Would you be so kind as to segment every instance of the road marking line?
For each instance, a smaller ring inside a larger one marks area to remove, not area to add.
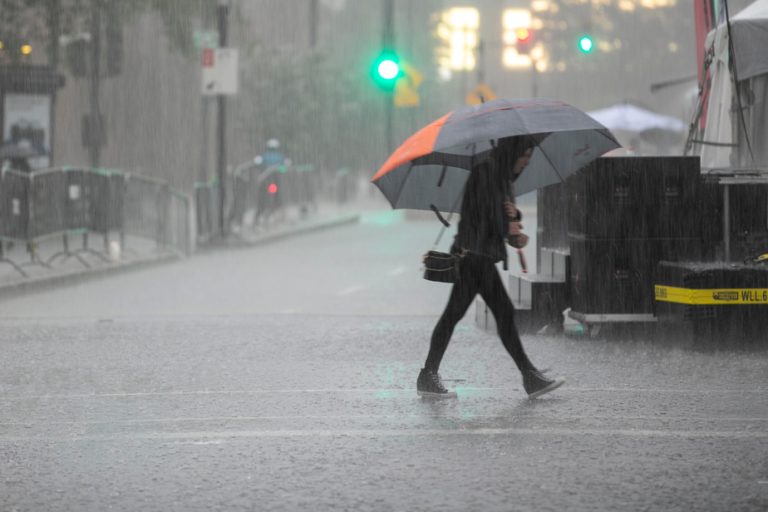
[[[343,289],[337,292],[338,297],[339,296],[343,296],[353,294],[360,291],[364,289],[364,286],[355,285]]]
[[[39,441],[80,442],[132,440],[140,439],[149,440],[211,440],[261,438],[341,437],[410,437],[433,436],[487,436],[510,435],[590,436],[657,437],[668,438],[705,439],[717,438],[730,439],[768,439],[768,432],[729,431],[697,431],[675,430],[669,431],[645,429],[580,429],[536,428],[483,428],[470,430],[458,428],[456,429],[389,430],[376,429],[344,430],[271,430],[219,431],[161,432],[129,433],[120,435],[95,436],[93,435],[57,437],[35,436],[0,436],[0,442],[22,442]]]
[[[74,421],[4,422],[0,423],[2,427],[22,426],[29,428],[38,426],[57,425],[84,425],[137,424],[164,423],[205,422],[309,419],[314,420],[337,419],[360,419],[391,418],[393,414],[341,414],[319,415],[305,414],[307,415],[283,415],[237,416],[190,417],[166,418],[155,418],[112,420]],[[473,414],[470,419],[508,419],[513,418],[519,420],[550,420],[563,421],[588,420],[643,421],[662,421],[679,420],[717,422],[768,422],[768,417],[712,417],[690,416],[633,416],[611,415],[539,415],[533,416],[509,414],[504,415],[496,414]],[[466,420],[466,417],[441,414],[405,414],[397,416],[402,419],[427,419]]]
[[[91,398],[118,398],[160,396],[238,395],[268,394],[347,393],[398,393],[411,395],[415,394],[412,389],[394,388],[390,389],[374,388],[310,388],[308,389],[267,389],[245,390],[206,390],[116,393],[88,393],[0,396],[0,401],[13,401],[51,399]],[[606,392],[615,393],[660,393],[683,394],[717,394],[721,395],[736,394],[755,394],[764,395],[767,390],[757,389],[744,390],[734,389],[695,389],[631,388],[578,388],[566,386],[558,390],[557,394]],[[519,393],[522,388],[506,387],[461,387],[457,389],[461,398],[461,392],[500,392]]]

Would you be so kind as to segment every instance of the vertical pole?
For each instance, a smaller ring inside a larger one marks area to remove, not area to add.
[[[318,21],[318,0],[310,0],[309,21],[309,43],[310,49],[314,49],[317,43]]]
[[[393,50],[395,42],[394,39],[394,0],[383,0],[383,9],[384,7],[383,20],[382,47],[386,50]],[[393,93],[384,94],[386,123],[385,122],[386,132],[385,137],[388,157],[393,151]]]
[[[731,262],[730,233],[730,189],[728,184],[723,184],[723,231],[724,253],[724,258],[725,262]]]
[[[209,180],[208,172],[209,168],[209,138],[210,134],[209,123],[209,97],[205,95],[201,95],[201,127],[202,137],[200,151],[200,167],[198,171],[198,177],[197,181],[202,184],[207,184]],[[202,24],[204,30],[208,31],[213,23],[213,11],[205,7],[202,12]]]
[[[532,67],[531,65],[532,73],[532,84],[531,97],[534,98],[538,97],[538,72],[536,66],[536,60],[532,60]]]
[[[54,72],[58,72],[59,58],[59,47],[60,29],[61,25],[60,20],[61,5],[60,0],[52,0],[49,15],[49,31],[50,35],[49,46],[49,64]],[[57,95],[55,87],[51,93],[51,104],[49,116],[49,140],[48,144],[49,156],[49,166],[54,167],[54,147],[55,119],[56,99]]]
[[[477,73],[477,85],[481,84],[485,82],[485,50],[484,41],[481,37],[478,43],[478,50]]]
[[[100,107],[99,103],[100,87],[100,55],[101,51],[100,47],[101,41],[100,33],[101,25],[101,0],[92,0],[91,5],[91,41],[90,96],[89,143],[90,163],[91,167],[95,168],[100,166],[101,145],[103,136],[102,132]]]
[[[217,100],[218,107],[217,140],[217,163],[219,183],[219,230],[222,237],[227,237],[226,214],[226,123],[226,95],[218,95]],[[217,9],[218,21],[219,44],[220,48],[226,48],[228,45],[228,24],[229,4],[228,0],[219,0]]]

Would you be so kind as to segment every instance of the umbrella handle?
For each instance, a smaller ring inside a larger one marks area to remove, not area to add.
[[[520,265],[523,273],[528,273],[528,269],[526,259],[522,249],[517,249],[517,252],[519,260]]]

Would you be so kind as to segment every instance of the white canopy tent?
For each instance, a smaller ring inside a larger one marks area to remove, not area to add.
[[[731,18],[730,31],[733,42],[734,68],[744,116],[744,121],[738,116],[739,102],[734,93],[734,77],[729,69],[730,60],[728,27],[725,22],[708,34],[704,47],[712,56],[710,67],[711,85],[707,110],[706,125],[698,146],[703,170],[742,168],[759,168],[768,171],[768,0],[757,0]]]

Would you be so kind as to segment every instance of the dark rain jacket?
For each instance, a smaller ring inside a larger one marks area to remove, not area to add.
[[[504,269],[507,265],[507,252],[505,243],[508,231],[508,219],[504,209],[504,203],[511,185],[502,176],[494,163],[483,162],[474,167],[465,186],[461,210],[461,216],[451,252],[460,253],[464,250],[488,258],[494,263],[504,260]]]

